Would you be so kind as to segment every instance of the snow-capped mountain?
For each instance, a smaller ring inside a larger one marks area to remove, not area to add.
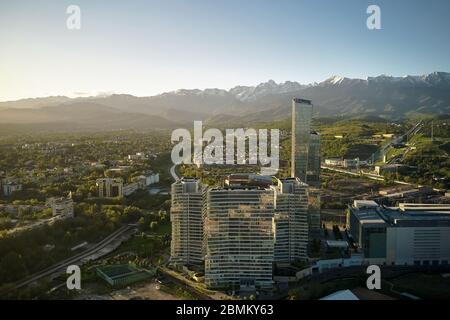
[[[450,73],[442,72],[435,72],[426,75],[397,77],[382,75],[365,79],[354,79],[341,76],[333,76],[321,82],[305,85],[291,81],[280,83],[270,80],[255,86],[236,86],[229,90],[215,88],[202,90],[198,89],[182,89],[148,97],[138,97],[126,94],[72,99],[66,97],[30,99],[0,103],[0,123],[32,123],[38,119],[40,123],[61,121],[61,117],[57,117],[59,108],[72,116],[63,121],[87,122],[81,115],[91,109],[97,120],[110,119],[127,128],[126,122],[142,126],[149,115],[153,127],[167,127],[169,122],[177,127],[181,123],[190,123],[194,120],[209,120],[216,125],[222,125],[227,122],[244,124],[260,121],[280,120],[289,116],[292,97],[301,97],[312,100],[316,116],[365,116],[402,117],[411,113],[450,114]]]
[[[425,75],[415,76],[408,75],[403,77],[397,77],[382,75],[375,77],[369,77],[366,79],[356,79],[335,75],[319,83],[307,84],[307,85],[296,82],[288,81],[278,84],[273,80],[254,86],[237,86],[227,91],[241,101],[256,101],[260,98],[269,95],[283,94],[287,93],[296,92],[307,88],[322,87],[331,88],[329,87],[341,88],[364,87],[372,86],[405,87],[450,87],[450,73],[442,72],[436,72]]]
[[[353,79],[345,77],[339,76],[333,76],[328,79],[324,81],[317,84],[317,86],[324,87],[350,87],[360,85],[367,85],[367,81],[366,80],[358,79]]]
[[[450,73],[442,72],[435,72],[426,75],[414,76],[409,75],[402,77],[396,77],[385,75],[363,79],[351,78],[335,75],[319,83],[303,84],[293,81],[287,81],[283,83],[277,83],[273,80],[261,83],[255,86],[235,86],[229,90],[217,89],[217,88],[201,90],[197,89],[188,90],[182,89],[162,94],[161,96],[168,96],[172,95],[185,96],[212,96],[233,97],[242,102],[253,102],[265,96],[297,92],[307,88],[322,87],[328,88],[333,87],[348,88],[361,86],[362,87],[372,86],[409,87],[450,87]]]
[[[269,80],[268,82],[262,83],[256,86],[237,86],[229,90],[230,93],[235,96],[238,100],[243,101],[256,101],[257,99],[266,95],[280,94],[284,93],[293,92],[300,90],[306,86],[302,85],[297,82],[287,81],[283,83],[278,84],[273,80]]]

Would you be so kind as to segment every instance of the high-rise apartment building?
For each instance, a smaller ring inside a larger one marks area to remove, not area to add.
[[[308,220],[308,186],[297,178],[290,178],[288,179],[278,180],[278,185],[276,191],[276,213],[273,219],[273,223],[275,246],[274,261],[278,263],[291,263],[295,261],[307,258],[308,238],[309,229]]]
[[[276,190],[271,186],[262,186],[234,185],[229,187],[211,189],[207,192],[206,203],[205,236],[206,249],[205,262],[205,282],[208,287],[217,288],[232,288],[241,289],[246,287],[255,288],[272,287],[272,279],[274,256],[274,242],[272,224],[272,220],[274,216]]]
[[[171,206],[170,217],[172,225],[171,258],[171,262],[175,264],[186,265],[201,265],[203,262],[203,199],[205,188],[198,179],[188,178],[183,178],[172,184],[171,191]]]
[[[172,229],[171,262],[183,265],[193,264],[200,265],[204,261],[206,286],[213,288],[231,288],[241,290],[248,288],[268,288],[272,286],[273,272],[273,263],[286,264],[307,258],[308,232],[308,186],[297,178],[279,180],[273,177],[250,174],[232,174],[225,181],[225,187],[209,188],[201,185],[198,179],[183,178],[172,185],[172,204],[171,213]]]

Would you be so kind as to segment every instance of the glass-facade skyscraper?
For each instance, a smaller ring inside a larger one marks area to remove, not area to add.
[[[312,119],[313,105],[311,101],[306,99],[294,98],[292,102],[292,120],[291,169],[291,177],[297,177],[303,182],[314,187],[320,187],[320,135],[316,132],[311,130],[311,123]]]
[[[307,183],[313,187],[320,188],[320,167],[321,163],[320,148],[320,134],[315,131],[311,131],[310,135],[308,155],[307,178],[306,176]]]

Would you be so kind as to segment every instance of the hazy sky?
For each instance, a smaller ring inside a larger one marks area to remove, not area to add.
[[[374,0],[370,1],[360,0],[269,1],[261,0],[163,0],[159,1],[79,0],[0,0],[0,100],[52,95],[67,95],[71,96],[104,92],[128,93],[143,96],[183,88],[198,88],[215,87],[227,89],[236,85],[253,85],[272,79],[278,82],[289,80],[308,83],[321,81],[335,74],[362,78],[383,74],[399,76],[450,70],[450,1],[446,0]],[[382,30],[368,30],[366,26],[368,4],[377,4],[381,7]],[[71,3],[81,7],[81,30],[68,30],[66,9]]]

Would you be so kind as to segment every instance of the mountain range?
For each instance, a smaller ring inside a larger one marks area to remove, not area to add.
[[[39,124],[43,127],[56,124],[60,127],[83,130],[170,128],[190,123],[194,120],[203,120],[212,125],[222,125],[228,123],[244,125],[254,122],[264,122],[284,119],[289,116],[293,96],[313,100],[315,117],[370,117],[374,116],[391,119],[405,117],[412,114],[450,114],[450,73],[442,72],[434,72],[427,75],[396,77],[382,75],[365,79],[356,79],[334,76],[321,82],[306,85],[290,81],[278,83],[272,80],[255,86],[237,86],[228,90],[219,89],[191,90],[183,89],[147,97],[138,97],[126,94],[81,98],[72,98],[61,96],[20,100],[0,103],[0,124]]]

